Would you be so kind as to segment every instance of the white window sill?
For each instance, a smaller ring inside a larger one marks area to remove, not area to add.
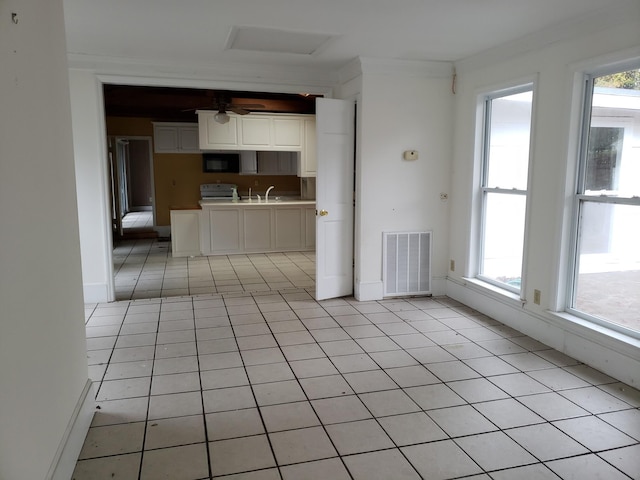
[[[517,306],[522,307],[526,302],[520,298],[520,295],[492,284],[476,278],[463,277],[462,280],[464,285],[468,286],[501,302]]]

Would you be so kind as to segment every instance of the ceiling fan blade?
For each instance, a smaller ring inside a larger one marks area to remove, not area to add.
[[[261,104],[246,104],[242,103],[244,104],[229,104],[226,106],[230,107],[246,109],[258,109],[265,108],[265,105]]]
[[[198,107],[186,109],[181,110],[181,112],[191,112],[199,110],[219,110],[220,106],[217,104],[212,104],[214,105],[209,105]],[[224,110],[224,108],[221,109]]]
[[[244,109],[237,106],[229,106],[228,108],[230,111],[239,115],[245,115],[250,113],[249,111]]]

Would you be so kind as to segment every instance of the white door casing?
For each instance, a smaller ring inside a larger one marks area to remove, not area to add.
[[[354,102],[342,100],[319,98],[316,102],[317,160],[316,197],[316,300],[340,297],[353,294],[353,253],[354,137]]]

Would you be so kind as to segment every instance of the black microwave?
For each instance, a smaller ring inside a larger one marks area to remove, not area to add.
[[[240,153],[203,153],[203,172],[224,173],[240,173]]]

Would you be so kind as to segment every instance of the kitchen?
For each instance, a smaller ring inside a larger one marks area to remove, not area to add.
[[[209,93],[198,96],[198,90],[142,87],[105,86],[105,100],[107,131],[109,138],[148,137],[153,138],[152,167],[154,230],[161,239],[171,237],[174,257],[186,256],[295,251],[314,252],[316,219],[315,210],[315,97],[303,95],[263,95],[258,99],[239,97],[234,91],[233,106],[260,103],[259,107],[240,114],[222,108],[228,121],[221,123],[214,118],[221,112],[207,106],[218,106]],[[230,188],[226,189],[227,200],[203,200],[202,186],[235,186],[239,201],[234,202]],[[219,160],[233,158],[231,166]]]

